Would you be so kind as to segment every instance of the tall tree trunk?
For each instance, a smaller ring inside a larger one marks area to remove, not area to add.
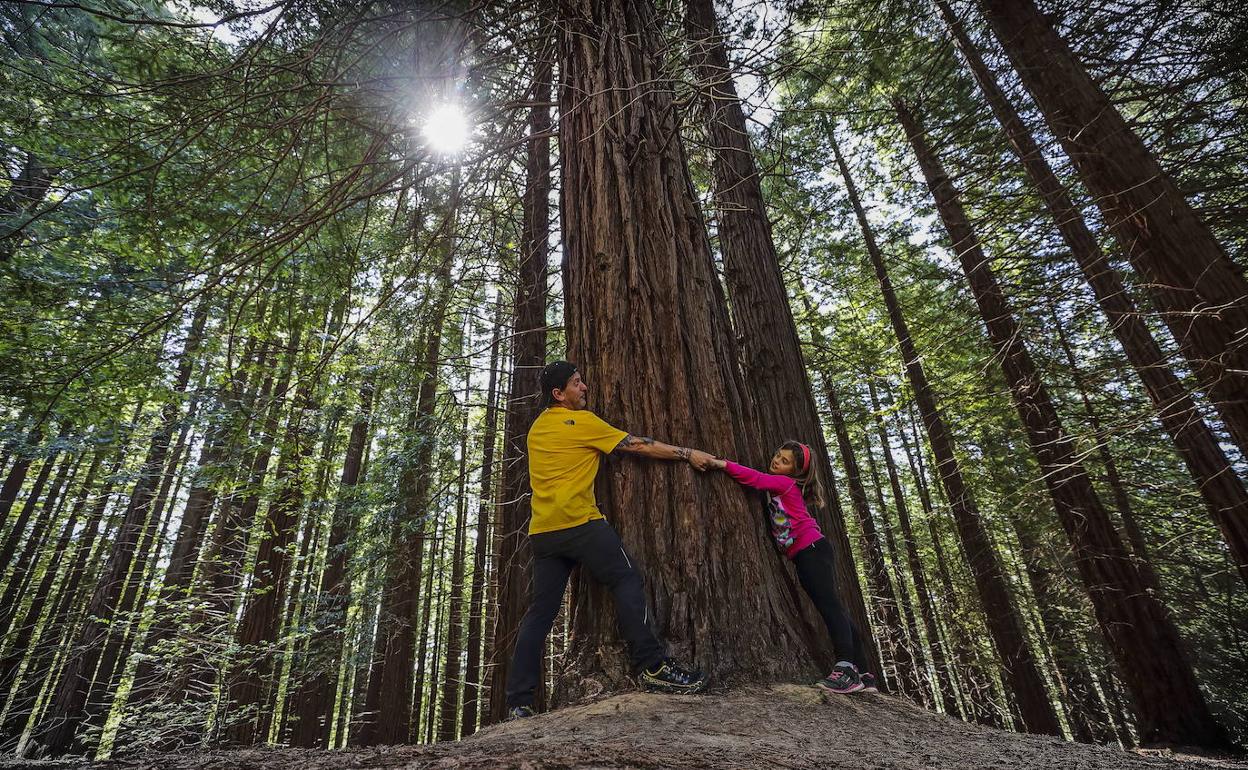
[[[1146,279],[1151,297],[1241,450],[1248,455],[1248,314],[1248,281],[1179,189],[1032,0],[979,0],[978,4],[1043,115],[1098,204],[1107,225],[1137,271]]]
[[[45,614],[55,579],[59,573],[57,566],[68,559],[70,550],[70,541],[86,507],[90,492],[104,455],[103,450],[95,452],[81,487],[81,493],[73,506],[51,551],[40,580],[32,594],[31,600],[25,611],[13,624],[12,633],[4,658],[0,662],[0,692],[11,693],[16,682],[19,667],[25,657],[33,652],[32,647],[41,615],[45,618],[45,625],[52,622],[50,615]]]
[[[852,507],[857,517],[866,556],[868,582],[871,587],[880,628],[896,670],[893,684],[906,694],[914,693],[916,670],[909,648],[904,642],[904,634],[895,591],[886,566],[881,540],[869,507],[867,494],[837,393],[830,376],[825,375],[824,384],[830,415],[849,489]],[[881,668],[880,677],[886,673]]]
[[[467,459],[468,411],[469,392],[466,387],[463,402],[464,415],[460,447],[460,460],[457,513],[452,551],[452,560],[448,602],[449,608],[446,655],[446,662],[442,682],[442,694],[438,720],[439,724],[437,732],[438,740],[447,742],[457,738],[457,721],[460,710],[461,665],[460,658],[463,635],[463,612],[467,510],[466,498],[468,467]]]
[[[7,632],[15,614],[18,610],[22,593],[37,561],[39,552],[55,520],[56,504],[69,474],[77,465],[76,458],[66,457],[62,462],[45,499],[43,499],[40,514],[36,519],[16,560],[12,565],[13,569],[0,599],[0,634]],[[18,520],[29,519],[31,509],[35,508],[40,499],[48,474],[55,464],[56,453],[46,459],[19,516]]]
[[[476,528],[468,617],[469,621],[461,725],[461,735],[466,736],[476,733],[480,701],[482,636],[487,622],[484,602],[488,551],[490,540],[490,512],[497,503],[494,484],[494,459],[497,434],[497,381],[501,333],[505,306],[500,295],[491,346],[481,470],[479,485],[479,505]]]
[[[311,636],[304,658],[305,671],[291,700],[298,707],[298,718],[293,727],[291,741],[294,745],[312,748],[329,748],[336,692],[341,685],[338,678],[344,647],[347,613],[352,600],[347,572],[349,539],[356,519],[355,508],[358,504],[356,489],[361,477],[365,450],[370,434],[370,418],[375,388],[371,374],[360,387],[359,402],[346,451],[326,551],[326,564],[321,575],[311,614]]]
[[[59,442],[67,436],[70,427],[67,423],[60,431],[57,439],[49,449],[46,457],[42,460],[39,471],[17,515],[0,548],[0,572],[11,566],[21,570],[22,564],[13,562],[18,546],[22,544],[24,534],[28,544],[42,532],[39,522],[28,532],[31,515],[38,509],[45,487],[53,469],[57,467],[57,460],[61,452]],[[41,520],[45,527],[47,522]],[[46,505],[43,510],[47,512]]]
[[[1248,492],[1186,388],[1178,379],[1118,275],[1013,105],[1009,102],[986,63],[945,0],[935,1],[1011,146],[1039,193],[1110,323],[1110,327],[1143,384],[1158,417],[1184,461],[1209,512],[1222,533],[1242,579],[1248,584]],[[1204,328],[1210,320],[1203,317],[1189,321]],[[1236,401],[1242,405],[1245,398],[1241,389]],[[1103,148],[1106,158],[1116,150]],[[1242,447],[1244,433],[1237,433]],[[1119,225],[1118,234],[1129,225]]]
[[[735,87],[723,38],[718,29],[713,0],[686,0],[685,30],[690,43],[691,66],[698,80],[702,117],[712,149],[712,170],[719,239],[732,324],[740,344],[740,355],[763,454],[749,460],[764,465],[769,453],[787,440],[796,438],[809,444],[821,458],[829,454],[778,259],[745,118]],[[837,589],[852,619],[864,630],[868,628],[868,615],[842,511],[823,509],[814,513],[836,554]],[[873,666],[879,671],[873,640],[868,633],[862,641]]]
[[[530,577],[531,557],[525,537],[531,515],[526,441],[527,431],[541,408],[538,398],[540,372],[545,363],[546,349],[547,268],[549,235],[551,164],[551,119],[549,106],[553,69],[551,61],[539,57],[533,81],[533,106],[529,113],[529,134],[518,270],[515,285],[512,344],[512,371],[505,409],[502,494],[497,509],[495,570],[497,589],[495,614],[488,657],[490,676],[490,701],[481,723],[501,722],[506,713],[505,688],[515,636],[526,607]],[[544,705],[545,689],[538,687],[537,706]]]
[[[563,276],[568,351],[594,385],[594,405],[606,420],[627,430],[738,457],[757,457],[761,451],[705,229],[688,171],[670,84],[654,56],[659,49],[655,11],[649,0],[583,0],[561,4],[558,10],[562,57],[560,146],[565,257]],[[689,656],[717,679],[770,679],[812,675],[813,664],[827,663],[825,643],[804,620],[781,563],[766,541],[757,507],[730,481],[718,476],[698,479],[687,465],[622,461],[612,466],[597,496],[645,577],[656,628],[677,654]],[[617,687],[625,674],[612,616],[598,609],[607,601],[602,588],[578,585],[571,650],[583,682],[595,678]],[[563,688],[571,696],[580,685]]]
[[[895,103],[899,121],[906,130],[951,241],[961,263],[1007,381],[1060,520],[1072,545],[1079,573],[1091,597],[1101,629],[1113,651],[1136,706],[1145,740],[1214,747],[1230,745],[1228,738],[1207,707],[1174,622],[1153,595],[1149,594],[1078,457],[1025,345],[1023,335],[960,202],[959,193],[930,147],[916,119],[900,101]]]
[[[89,571],[88,563],[97,539],[102,538],[103,520],[114,485],[127,454],[128,429],[123,429],[112,462],[103,477],[104,481],[90,508],[81,532],[74,542],[74,552],[62,577],[50,610],[42,622],[36,646],[32,649],[21,678],[12,694],[0,733],[0,751],[12,748],[25,730],[45,681],[54,674],[55,659],[59,653],[63,637],[67,637],[73,625],[74,604],[80,593],[79,588]],[[10,660],[7,656],[4,665],[6,672],[4,682],[10,677],[16,679],[20,659]],[[143,408],[141,404],[135,411],[131,424],[137,423]],[[85,496],[78,502],[87,506],[89,497]],[[26,652],[15,647],[9,654]]]
[[[276,474],[278,491],[262,526],[264,534],[259,544],[249,595],[245,601],[237,635],[238,654],[226,681],[232,714],[227,734],[230,742],[247,745],[267,740],[272,714],[270,694],[275,690],[278,672],[276,643],[278,639],[291,566],[291,550],[297,533],[304,497],[304,467],[312,453],[317,381],[306,379],[298,387],[289,417]],[[297,344],[291,355],[300,356]]]
[[[885,559],[891,566],[891,577],[904,626],[898,629],[897,638],[899,645],[906,648],[905,656],[911,660],[904,687],[913,700],[926,708],[933,702],[926,678],[927,669],[925,657],[910,597],[901,570],[901,557],[892,528],[878,467],[868,434],[863,434],[864,451],[880,517],[881,531],[884,535]]]
[[[939,702],[947,713],[957,713],[956,697],[952,689],[951,675],[940,639],[937,622],[937,615],[927,583],[926,570],[919,555],[906,498],[887,431],[882,417],[881,406],[874,381],[868,377],[868,387],[877,439],[880,443],[905,550],[906,563],[918,597],[920,614],[928,642],[936,677],[936,690]]]
[[[147,528],[169,451],[171,438],[181,413],[181,407],[177,400],[186,390],[200,343],[209,301],[205,297],[194,312],[171,388],[171,398],[164,405],[107,562],[87,608],[88,619],[76,644],[79,654],[70,657],[55,688],[55,694],[33,740],[50,756],[60,756],[72,750],[85,717],[89,687],[109,629],[108,623],[113,619],[144,532]]]
[[[863,236],[900,349],[903,361],[937,464],[937,468],[982,604],[986,620],[1006,678],[1017,700],[1024,725],[1027,732],[1060,734],[1060,727],[1042,680],[1020,616],[972,494],[963,477],[955,454],[952,437],[938,406],[886,270],[885,264],[848,169],[834,138],[830,136],[832,148]]]
[[[442,259],[435,278],[437,288],[424,341],[423,363],[417,376],[419,384],[406,432],[411,459],[400,473],[400,514],[395,530],[379,619],[372,677],[377,677],[376,701],[366,704],[367,720],[361,731],[361,744],[366,745],[407,743],[418,721],[413,719],[413,671],[416,655],[424,652],[416,645],[419,617],[420,582],[436,429],[435,403],[447,308],[450,298],[453,243],[440,244]],[[458,180],[456,176],[449,215],[453,217],[458,201]]]
[[[0,522],[7,524],[11,509],[22,489],[30,467],[36,456],[35,451],[42,438],[42,425],[32,428],[24,443],[20,443],[13,450],[16,457],[14,464],[10,469],[0,490]],[[18,530],[17,526],[11,526],[10,532]],[[0,564],[7,564],[8,556]],[[10,550],[9,558],[13,554]]]

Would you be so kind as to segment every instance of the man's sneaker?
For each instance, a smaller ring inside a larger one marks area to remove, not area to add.
[[[860,673],[860,679],[863,685],[863,692],[868,693],[878,693],[879,691],[876,682],[876,678],[874,674],[869,672]]]
[[[853,664],[841,662],[837,664],[833,672],[815,684],[820,687],[833,693],[844,694],[852,693],[864,689],[864,684],[856,668]]]
[[[510,721],[532,717],[536,716],[536,713],[532,707],[524,705],[514,706],[509,709],[506,721]]]
[[[698,693],[706,686],[707,677],[699,670],[686,668],[672,658],[664,658],[658,665],[651,669],[642,671],[638,678],[643,689],[652,692],[679,693]]]

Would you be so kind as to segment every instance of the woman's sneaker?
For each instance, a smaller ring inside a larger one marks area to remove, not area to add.
[[[638,678],[643,689],[652,692],[679,693],[698,693],[706,686],[707,678],[700,670],[687,668],[680,664],[674,658],[664,658],[658,665],[651,669],[642,671]]]
[[[506,721],[512,721],[536,716],[536,713],[532,707],[525,705],[514,706],[509,709]]]
[[[833,672],[815,684],[820,687],[833,693],[844,694],[856,692],[864,689],[864,684],[856,668],[853,664],[841,662],[837,664]]]
[[[876,683],[876,679],[875,675],[869,672],[860,673],[860,679],[863,685],[863,692],[868,693],[878,693],[879,691]]]

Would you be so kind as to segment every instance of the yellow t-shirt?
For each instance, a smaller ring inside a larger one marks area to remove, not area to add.
[[[529,473],[532,492],[530,534],[555,531],[582,525],[591,520],[603,518],[597,506],[594,493],[594,483],[602,455],[611,452],[628,434],[615,428],[587,410],[570,410],[560,406],[546,408],[535,420],[527,435]]]

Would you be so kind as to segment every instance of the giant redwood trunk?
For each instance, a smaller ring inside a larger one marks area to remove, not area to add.
[[[1185,387],[1172,370],[1167,359],[1100,245],[1019,115],[1009,101],[959,20],[944,0],[936,2],[987,101],[1080,268],[1127,357],[1142,382],[1159,419],[1185,463],[1210,514],[1221,531],[1242,579],[1248,584],[1248,491]],[[1203,329],[1209,319],[1191,319]],[[1238,399],[1241,404],[1246,397],[1241,389]]]
[[[1153,155],[1032,0],[979,0],[978,4],[1043,115],[1098,204],[1107,225],[1137,271],[1146,279],[1151,297],[1242,451],[1248,452],[1248,312],[1248,280]]]
[[[547,271],[550,209],[549,204],[551,168],[550,111],[552,64],[541,59],[535,69],[533,95],[534,104],[529,113],[529,134],[518,270],[515,283],[512,367],[509,390],[504,410],[503,478],[494,537],[496,544],[495,574],[497,586],[495,615],[489,654],[490,676],[490,702],[481,720],[483,724],[500,721],[506,715],[505,686],[516,634],[527,603],[530,578],[531,555],[525,540],[531,513],[526,442],[527,431],[540,410],[539,380],[546,354]],[[544,689],[538,688],[538,703],[544,701]]]
[[[903,362],[936,460],[937,468],[981,601],[989,631],[1002,664],[1003,675],[1015,695],[1025,729],[1030,732],[1060,734],[1059,723],[1040,676],[1034,653],[1026,638],[1023,623],[972,493],[963,476],[955,454],[952,436],[937,405],[936,399],[903,315],[880,251],[846,163],[834,138],[830,137],[834,155],[861,230],[901,352]]]
[[[591,408],[621,429],[734,457],[757,457],[762,452],[737,364],[737,352],[712,260],[705,228],[688,172],[670,85],[656,58],[659,45],[656,15],[650,0],[569,0],[558,5],[562,75],[559,94],[565,310],[569,357],[580,365],[591,388]],[[763,530],[757,505],[720,474],[701,478],[689,465],[620,459],[609,462],[597,499],[644,576],[655,627],[676,654],[696,662],[717,680],[787,678],[812,675],[818,647]],[[617,687],[626,672],[607,595],[584,578],[578,586],[569,656],[577,670],[576,686],[565,681],[562,694],[571,695],[590,678]]]
[[[715,195],[719,242],[732,323],[737,337],[744,375],[764,455],[741,460],[763,465],[770,452],[786,440],[796,439],[809,444],[820,458],[829,455],[781,271],[741,102],[735,89],[724,41],[718,30],[713,0],[687,0],[685,27],[690,46],[692,68],[698,80],[702,117],[712,151],[712,178]],[[837,588],[850,615],[862,629],[868,628],[868,614],[841,510],[816,510],[816,519],[836,552]],[[878,658],[873,639],[868,634],[863,640],[869,659]]]
[[[1079,459],[1074,442],[1065,431],[1024,342],[1024,336],[961,205],[958,192],[930,146],[913,114],[899,101],[895,103],[899,122],[904,126],[955,252],[959,259],[1001,365],[1057,513],[1073,549],[1076,566],[1092,600],[1096,616],[1135,703],[1141,734],[1146,741],[1213,747],[1228,746],[1228,738],[1208,709],[1174,622],[1155,597],[1149,593]]]

